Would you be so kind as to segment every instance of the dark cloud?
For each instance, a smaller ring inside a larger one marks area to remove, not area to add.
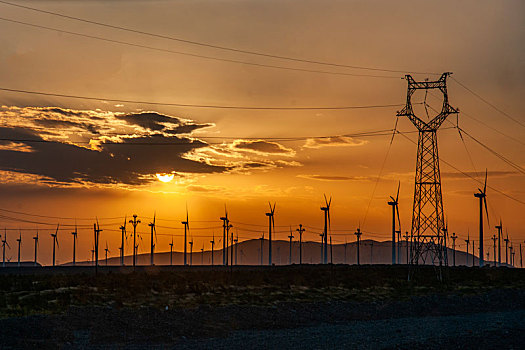
[[[293,150],[285,147],[280,144],[275,142],[271,142],[263,140],[238,140],[233,144],[233,148],[239,150],[245,150],[257,152],[261,153],[278,154],[293,154]]]
[[[370,179],[367,177],[354,177],[340,176],[320,175],[310,174],[312,175],[297,175],[298,177],[315,180],[324,181],[341,181],[356,180],[360,180],[360,181]]]
[[[99,132],[96,126],[92,124],[75,122],[67,120],[45,119],[37,119],[32,122],[38,125],[48,128],[60,128],[58,129],[66,128],[64,129],[72,128],[76,128],[86,130],[93,134],[98,134]]]
[[[14,172],[39,175],[48,179],[47,181],[62,183],[77,183],[86,182],[102,184],[121,184],[137,185],[152,181],[146,176],[157,173],[179,172],[196,173],[210,173],[227,171],[227,167],[215,166],[183,158],[184,154],[196,148],[202,147],[207,144],[183,138],[167,137],[160,135],[123,139],[122,144],[108,144],[102,143],[100,151],[85,148],[74,145],[57,142],[37,142],[42,141],[41,137],[26,129],[18,128],[0,128],[0,138],[16,139],[31,146],[33,152],[19,152],[11,150],[0,150],[0,169]]]

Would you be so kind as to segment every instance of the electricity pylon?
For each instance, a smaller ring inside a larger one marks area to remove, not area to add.
[[[413,79],[411,75],[405,75],[408,83],[406,104],[404,108],[397,113],[397,117],[406,116],[418,130],[418,146],[415,177],[415,186],[411,234],[413,238],[411,265],[416,265],[420,262],[425,263],[430,254],[432,264],[447,264],[443,252],[443,234],[444,220],[437,138],[437,131],[442,124],[450,114],[459,113],[456,109],[449,105],[446,83],[446,79],[451,73],[446,72],[436,81],[428,81],[418,82]],[[443,95],[443,105],[439,114],[432,119],[426,122],[415,115],[412,106],[411,96],[418,90],[430,90],[439,89]]]

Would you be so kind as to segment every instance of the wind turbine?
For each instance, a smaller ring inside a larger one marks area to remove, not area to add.
[[[505,244],[505,263],[508,264],[508,243],[509,245],[508,231],[505,240],[504,238]]]
[[[108,252],[110,252],[108,248],[108,244],[106,240],[105,256],[105,265],[108,266]]]
[[[498,231],[498,266],[501,266],[501,249],[502,231],[502,222],[500,217],[500,221],[499,225],[496,225],[495,227]]]
[[[156,225],[155,227],[156,211],[154,214],[153,222],[148,224],[151,230],[151,234],[150,251],[150,265],[153,266],[154,264],[154,249],[155,247],[154,238],[156,242]]]
[[[357,241],[357,265],[360,265],[360,250],[359,252],[360,244],[360,238],[362,234],[359,227],[358,227],[355,233]]]
[[[130,222],[133,226],[133,265],[134,269],[136,265],[136,253],[137,249],[136,238],[136,228],[139,223],[141,223],[142,222],[138,219],[136,214],[133,215],[133,220],[129,220],[129,224]],[[124,251],[122,248],[122,252]]]
[[[127,234],[126,230],[127,216],[125,216],[124,223],[119,228],[121,231],[121,246],[119,247],[120,253],[120,265],[123,266],[124,266],[124,254],[125,244],[125,240],[127,240]]]
[[[456,261],[455,257],[456,253],[455,246],[455,242],[458,237],[454,232],[452,236],[451,237],[451,238],[453,242],[452,244],[453,256],[453,266],[456,266]]]
[[[18,257],[17,266],[20,267],[20,261],[21,253],[20,255],[21,247],[21,240],[22,242],[21,235],[21,231],[19,231],[19,238],[17,239],[18,245]]]
[[[100,229],[98,221],[98,217],[96,220],[96,223],[94,223],[94,247],[95,253],[94,251],[95,259],[95,267],[97,270],[98,266],[98,262],[99,244],[100,232],[104,231]]]
[[[468,232],[468,236],[466,240],[465,241],[467,246],[466,255],[466,266],[468,266],[468,259],[469,249],[470,241],[469,234]]]
[[[170,247],[170,266],[174,265],[173,264],[173,259],[172,261],[173,253],[173,244],[174,246],[173,240],[173,236],[172,239],[171,243],[169,243]]]
[[[392,206],[392,265],[396,264],[396,212],[397,214],[397,219],[399,229],[400,227],[400,222],[398,206],[398,200],[400,187],[400,183],[399,181],[397,191],[396,198],[390,196],[391,200],[392,201],[388,201],[388,205]]]
[[[295,230],[299,233],[299,264],[302,264],[302,235],[305,230],[302,226],[302,224],[300,224],[298,229]]]
[[[492,238],[491,238],[493,241],[494,257],[493,255],[494,266],[498,266],[496,264],[496,241],[498,240],[495,234],[494,234]]]
[[[261,262],[261,267],[263,264],[263,250],[264,236],[264,232],[263,232],[261,237],[260,240],[261,248],[260,246]]]
[[[55,255],[56,248],[59,248],[58,238],[57,234],[58,236],[59,225],[57,225],[56,231],[53,235],[52,233],[51,235],[53,239],[53,247],[52,262],[52,266],[55,266],[56,253]]]
[[[222,254],[223,265],[226,266],[228,263],[228,253],[227,248],[228,234],[227,230],[229,226],[229,222],[227,209],[225,204],[225,215],[222,217],[220,217],[220,221],[221,219],[223,223],[223,234],[222,241],[223,245]]]
[[[320,264],[323,264],[324,260],[323,255],[324,257],[324,233],[319,234],[319,235],[321,239],[320,249]]]
[[[204,265],[204,242],[201,249],[201,265]]]
[[[479,247],[480,251],[479,258],[479,266],[483,268],[484,262],[484,258],[483,253],[484,255],[483,242],[483,203],[484,205],[487,218],[487,222],[489,223],[489,219],[486,198],[487,176],[487,170],[486,170],[484,186],[483,190],[478,188],[479,192],[474,194],[475,198],[479,198]]]
[[[270,212],[264,214],[268,217],[269,221],[269,266],[272,266],[272,227],[274,231],[275,230],[275,226],[274,217],[276,203],[275,202],[272,208],[272,206],[270,202],[269,201]]]
[[[37,256],[38,240],[39,239],[38,235],[38,231],[37,230],[36,236],[33,237],[34,241],[34,266],[37,266]]]
[[[187,264],[187,235],[189,231],[189,222],[188,209],[186,205],[186,221],[183,221],[180,223],[184,225],[184,248],[183,265],[186,266]]]
[[[327,257],[328,251],[328,233],[330,226],[330,208],[332,197],[328,201],[326,195],[324,195],[325,202],[325,206],[320,208],[324,213],[324,221],[323,242],[323,261],[325,265],[328,261]]]
[[[77,265],[76,264],[76,247],[77,233],[77,226],[75,222],[75,230],[72,232],[71,233],[73,236],[73,266]]]
[[[292,230],[290,225],[290,235],[288,236],[289,240],[289,263],[291,266],[292,262],[292,239],[294,238]]]
[[[4,229],[4,237],[2,241],[2,245],[3,253],[2,264],[4,268],[5,266],[5,262],[6,258],[5,253],[5,249],[6,245],[10,250],[10,247],[7,241],[7,231],[8,230]]]
[[[190,249],[190,266],[192,266],[192,256],[193,240],[193,236],[190,242],[189,241]]]
[[[214,246],[215,242],[214,237],[214,231],[212,234],[212,240],[210,241],[211,245],[211,264],[213,267],[214,263]]]

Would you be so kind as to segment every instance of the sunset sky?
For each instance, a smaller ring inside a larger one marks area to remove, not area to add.
[[[331,215],[334,244],[355,241],[354,231],[360,224],[364,239],[390,240],[391,208],[386,204],[400,180],[401,231],[410,230],[416,150],[417,132],[409,121],[400,117],[396,129],[408,133],[396,135],[390,147],[397,112],[406,100],[406,74],[412,74],[416,80],[437,79],[442,72],[454,72],[448,81],[449,103],[460,110],[459,125],[478,142],[454,128],[458,121],[453,115],[438,132],[444,207],[449,229],[460,237],[462,251],[467,232],[477,240],[478,201],[473,195],[488,170],[487,197],[490,221],[484,249],[491,249],[491,237],[500,218],[515,246],[525,241],[525,102],[525,3],[521,1],[300,1],[296,0],[106,1],[7,1],[15,4],[134,30],[130,32],[0,3],[0,88],[92,97],[97,99],[87,100],[0,91],[0,228],[8,229],[9,257],[16,261],[16,239],[21,228],[23,260],[33,260],[33,239],[37,228],[40,233],[39,262],[50,265],[52,240],[49,234],[60,223],[58,263],[71,260],[72,229],[76,219],[79,229],[78,260],[90,259],[93,220],[98,217],[102,230],[101,242],[108,242],[112,256],[118,256],[119,230],[125,215],[137,214],[143,223],[137,227],[144,240],[138,252],[149,252],[148,224],[156,211],[158,239],[156,251],[167,251],[174,234],[175,250],[182,251],[183,224],[187,204],[194,247],[209,249],[210,235],[221,235],[220,220],[225,205],[241,240],[259,237],[267,228],[268,201],[276,203],[277,239],[285,239],[300,222],[306,226],[305,240],[318,240],[323,222],[323,194],[333,197]],[[122,102],[116,100],[233,107],[262,107],[266,109],[188,107]],[[441,107],[441,96],[435,91],[426,96],[431,118]],[[304,60],[300,62],[198,45],[191,42]],[[267,109],[276,107],[346,107],[368,108],[329,109]],[[174,174],[172,182],[161,182],[155,174]],[[419,104],[415,112],[426,121],[426,110]],[[419,91],[412,100],[422,102],[426,95]],[[140,32],[181,39],[186,42],[151,36]],[[330,62],[336,65],[320,65],[303,61]],[[488,149],[511,161],[505,162]]]

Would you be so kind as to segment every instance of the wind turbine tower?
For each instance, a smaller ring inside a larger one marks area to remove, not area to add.
[[[18,245],[18,255],[17,266],[20,267],[20,263],[21,253],[20,255],[21,249],[21,240],[22,242],[21,236],[21,232],[19,232],[19,238],[17,239]]]
[[[483,267],[484,263],[484,259],[483,252],[484,254],[483,243],[484,236],[483,233],[483,205],[484,203],[485,210],[487,217],[487,221],[489,220],[488,213],[486,198],[487,170],[486,172],[485,181],[483,190],[478,188],[479,193],[474,193],[474,197],[479,198],[479,247],[480,251],[479,258],[479,267]]]
[[[391,254],[392,258],[392,265],[396,264],[396,214],[397,212],[397,217],[398,227],[400,227],[400,223],[398,207],[398,201],[400,185],[399,181],[397,191],[396,198],[390,196],[391,200],[392,201],[388,201],[388,205],[392,206],[392,248],[391,246],[392,252]],[[399,242],[398,240],[398,244],[399,246]]]
[[[193,237],[192,239],[189,243],[190,247],[190,266],[192,266],[192,255],[193,241]]]
[[[269,223],[269,266],[272,266],[272,227],[275,232],[275,229],[274,216],[276,203],[275,202],[272,208],[272,206],[270,202],[269,201],[270,212],[264,214],[268,217]]]
[[[453,265],[455,268],[456,264],[456,260],[455,257],[456,253],[455,246],[455,242],[458,237],[454,232],[451,237],[451,238],[453,242],[452,246],[453,254]]]
[[[56,247],[57,249],[59,244],[58,241],[58,236],[59,225],[57,225],[56,231],[53,235],[52,233],[51,235],[53,239],[53,245],[52,262],[52,266],[55,266],[56,258]]]
[[[493,258],[494,262],[494,266],[498,266],[496,264],[496,241],[497,239],[495,233],[491,239],[493,240],[493,243],[494,254]]]
[[[127,220],[127,216],[125,216],[124,222],[125,223],[118,228],[121,230],[121,246],[119,247],[120,253],[120,265],[123,266],[124,266],[124,259],[125,239],[127,239],[126,226]]]
[[[465,241],[467,246],[466,255],[466,266],[468,266],[468,259],[469,249],[470,241],[469,234],[468,232],[468,236],[466,240]]]
[[[171,243],[169,243],[170,247],[170,266],[174,265],[173,264],[173,244],[174,246],[173,240],[173,236],[172,239]]]
[[[327,264],[328,258],[327,260],[328,252],[328,233],[330,226],[330,208],[332,197],[328,201],[326,195],[324,195],[325,202],[325,206],[320,208],[324,213],[324,225],[323,238],[322,236],[323,242],[323,260],[324,264]]]
[[[154,239],[156,240],[156,228],[155,223],[156,217],[156,213],[154,213],[154,215],[153,222],[149,223],[148,225],[150,228],[150,238],[151,236],[150,245],[150,265],[153,266],[154,264],[154,250],[155,246]]]
[[[214,231],[212,234],[212,240],[210,241],[211,247],[211,264],[213,267],[214,263],[214,243],[215,245],[214,236]]]
[[[73,236],[73,258],[72,263],[74,267],[76,264],[76,245],[78,231],[77,233],[77,227],[75,223],[75,230],[72,232],[71,233]]]
[[[108,253],[110,252],[108,248],[108,244],[106,240],[105,256],[105,265],[108,266]]]
[[[290,235],[288,236],[289,240],[289,263],[291,266],[292,262],[292,239],[294,238],[291,227],[290,228]]]
[[[497,224],[495,227],[498,231],[498,266],[501,266],[501,249],[502,231],[502,222],[500,218],[500,222],[498,226]]]
[[[37,256],[38,240],[39,239],[38,235],[38,231],[37,230],[36,236],[33,237],[34,241],[34,266],[37,266]]]
[[[188,210],[186,206],[186,220],[181,222],[184,226],[184,248],[183,261],[183,265],[186,266],[187,264],[187,235],[189,231],[189,221]]]
[[[302,235],[305,230],[302,225],[303,224],[300,224],[298,229],[295,230],[299,233],[299,264],[302,264]]]
[[[2,245],[3,253],[2,264],[4,268],[5,266],[5,262],[6,258],[5,251],[6,246],[10,248],[10,247],[7,241],[7,232],[5,228],[4,233],[4,239],[2,241]]]
[[[225,267],[228,263],[228,256],[227,245],[229,234],[228,232],[229,228],[229,224],[228,213],[225,205],[225,215],[222,217],[220,217],[220,221],[221,219],[223,223],[223,236],[222,240],[223,244],[222,255],[223,264]]]
[[[405,75],[408,85],[406,103],[405,107],[397,113],[397,117],[406,116],[418,130],[418,146],[415,177],[415,190],[414,195],[411,232],[414,239],[412,249],[411,265],[417,265],[421,259],[424,263],[429,254],[433,263],[438,262],[440,266],[447,263],[443,256],[443,240],[442,229],[444,225],[444,220],[438,150],[437,131],[442,124],[450,114],[458,113],[458,111],[449,105],[446,80],[451,73],[446,72],[436,81],[428,81],[416,82],[411,75]],[[418,90],[426,90],[439,89],[443,96],[443,104],[440,113],[432,119],[425,122],[414,114],[411,97]]]
[[[356,247],[357,249],[357,265],[360,265],[360,250],[359,252],[360,244],[360,238],[362,234],[362,231],[361,233],[360,228],[357,228],[357,230],[354,234],[356,235],[357,243]]]
[[[136,246],[137,248],[136,239],[136,228],[137,226],[141,221],[138,219],[136,214],[133,215],[133,220],[130,220],[129,223],[131,223],[133,226],[133,265],[134,269],[136,265]]]
[[[509,241],[508,234],[507,232],[507,236],[504,240],[505,244],[505,263],[508,264],[508,247]]]

